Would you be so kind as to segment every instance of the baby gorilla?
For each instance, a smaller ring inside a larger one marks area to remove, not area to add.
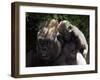
[[[63,22],[62,20],[58,26],[59,28],[58,29],[59,33],[59,37],[58,38],[64,45],[64,49],[63,50],[65,54],[68,50],[67,51],[68,47],[73,47],[71,46],[75,45],[75,50],[74,49],[71,53],[70,51],[70,54],[68,52],[69,55],[73,55],[74,55],[74,58],[72,59],[77,58],[74,60],[77,60],[77,64],[86,64],[86,62],[84,58],[85,56],[85,59],[88,51],[88,46],[84,35],[77,27],[72,25],[69,21],[65,20]],[[81,58],[81,62],[79,58],[79,56]],[[74,50],[75,51],[77,52],[74,52],[74,54],[73,53]]]

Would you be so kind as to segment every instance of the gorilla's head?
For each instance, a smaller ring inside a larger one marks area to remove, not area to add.
[[[60,22],[58,26],[58,30],[61,36],[65,39],[69,41],[71,37],[71,34],[70,34],[72,30],[72,26],[73,26],[69,21],[65,20],[64,20]]]
[[[44,61],[49,61],[47,62],[52,61],[58,57],[60,53],[61,49],[61,45],[59,41],[57,39],[57,28],[58,24],[57,20],[53,19],[49,21],[48,21],[44,27],[38,31],[37,37],[38,43],[37,49],[38,51],[38,55],[40,59]]]

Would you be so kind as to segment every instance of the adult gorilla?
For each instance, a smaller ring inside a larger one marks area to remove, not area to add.
[[[58,25],[58,21],[54,19],[53,19],[49,21],[47,21],[45,22],[40,24],[41,28],[38,32],[37,35],[37,48],[36,46],[37,50],[37,53],[33,54],[33,51],[30,52],[28,56],[27,54],[27,64],[28,62],[27,66],[29,67],[33,66],[31,67],[38,66],[49,66],[58,65],[65,64],[64,61],[63,57],[62,59],[61,56],[62,58],[61,49],[61,43],[58,41],[57,36],[58,31],[57,30]]]

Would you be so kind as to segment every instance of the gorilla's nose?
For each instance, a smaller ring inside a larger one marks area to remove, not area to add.
[[[42,51],[47,51],[47,48],[46,47],[42,47]]]

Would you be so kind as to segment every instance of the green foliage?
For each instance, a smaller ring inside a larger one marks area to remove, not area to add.
[[[59,21],[66,20],[70,21],[73,25],[77,26],[84,34],[88,42],[89,40],[89,16],[85,15],[77,15],[63,14],[51,14],[37,13],[26,13],[26,23],[27,27],[25,28],[30,29],[34,29],[34,32],[37,32],[40,27],[41,27],[40,24],[41,23],[48,20],[53,19],[57,19]]]

